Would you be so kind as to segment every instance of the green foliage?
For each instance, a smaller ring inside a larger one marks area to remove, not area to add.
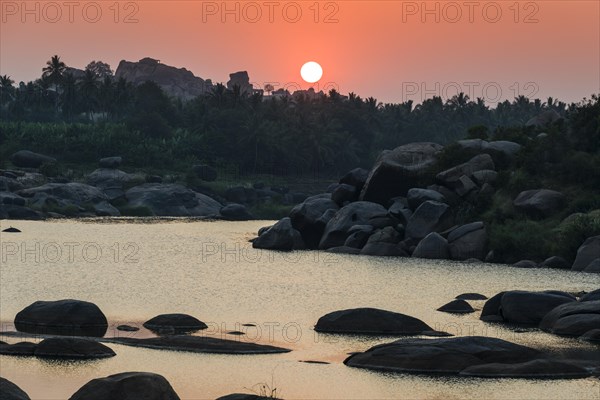
[[[578,249],[586,239],[593,236],[600,235],[600,212],[595,212],[576,216],[561,224],[553,231],[554,240],[551,240],[549,246],[550,250],[550,254],[559,255],[570,261],[574,260]]]
[[[256,218],[266,220],[278,220],[288,216],[293,206],[289,205],[284,205],[279,203],[271,202],[261,202],[256,204],[249,208],[249,212]]]
[[[536,261],[540,261],[548,257],[551,241],[548,235],[549,227],[543,222],[527,220],[507,220],[503,224],[493,223],[489,226],[490,247],[494,250],[496,258],[508,263],[513,263],[522,259],[530,259]]]
[[[487,140],[489,137],[489,131],[487,126],[483,125],[478,125],[472,127],[468,129],[467,138],[470,139],[478,139]]]

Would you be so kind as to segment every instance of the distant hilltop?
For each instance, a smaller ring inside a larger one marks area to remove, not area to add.
[[[179,98],[183,100],[189,100],[209,92],[214,87],[210,79],[204,79],[197,77],[190,71],[184,68],[178,68],[161,63],[160,60],[147,57],[135,62],[121,60],[115,73],[116,78],[122,78],[137,85],[145,82],[149,80],[154,82],[160,86],[168,95]]]

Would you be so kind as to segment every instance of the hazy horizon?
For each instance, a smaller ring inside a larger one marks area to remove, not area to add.
[[[317,89],[335,87],[342,93],[354,92],[364,97],[372,96],[383,102],[421,101],[436,94],[446,99],[461,91],[473,99],[483,97],[488,105],[520,95],[544,99],[552,96],[570,104],[600,91],[600,4],[593,1],[553,2],[426,2],[345,2],[293,2],[230,2],[224,9],[221,2],[182,1],[122,2],[81,2],[69,7],[61,3],[43,2],[27,3],[2,1],[1,19],[0,74],[10,75],[16,82],[37,79],[49,57],[57,53],[68,66],[83,68],[92,60],[107,61],[115,71],[120,60],[137,61],[145,56],[159,59],[165,64],[190,70],[197,76],[217,82],[226,82],[230,73],[246,69],[256,88],[272,82],[276,88],[305,89],[312,86],[301,79],[299,71],[304,61],[317,61],[323,66],[324,74]]]

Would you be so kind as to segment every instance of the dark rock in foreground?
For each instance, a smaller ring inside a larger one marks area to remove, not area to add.
[[[222,396],[216,399],[217,400],[272,400],[276,400],[276,398],[271,396],[262,396],[254,394],[235,393],[227,395],[223,396]]]
[[[437,309],[437,311],[445,312],[450,313],[471,313],[475,311],[467,302],[463,300],[458,299],[450,302],[444,305]]]
[[[2,232],[9,233],[20,233],[21,231],[17,228],[15,228],[11,226],[12,227],[7,228],[3,230],[2,231]]]
[[[357,308],[332,312],[321,317],[315,326],[315,331],[327,333],[356,334],[379,335],[415,335],[435,333],[433,329],[421,320],[404,314],[373,308]]]
[[[538,325],[546,315],[555,308],[566,303],[576,302],[575,298],[567,293],[554,291],[539,292],[519,291],[509,291],[498,294],[487,301],[481,315],[481,320],[492,321],[501,321],[515,324],[534,325]]]
[[[222,205],[215,200],[205,195],[193,191],[181,185],[175,184],[158,184],[146,183],[129,189],[126,193],[126,198],[129,200],[128,207],[144,207],[149,210],[156,216],[176,216],[180,217],[201,216],[214,216],[218,215]]]
[[[139,331],[139,328],[137,327],[132,326],[128,325],[118,325],[116,329],[120,331],[124,331],[129,332]]]
[[[402,339],[388,344],[378,345],[364,352],[352,355],[344,361],[347,366],[386,371],[412,373],[445,374],[455,375],[467,368],[477,365],[495,363],[519,363],[534,360],[540,356],[540,352],[534,349],[495,338],[473,336],[471,337],[444,338],[438,339]]]
[[[257,238],[253,242],[253,247],[263,249],[278,250],[289,251],[293,250],[304,249],[304,243],[300,232],[293,228],[290,217],[286,217],[277,222],[277,223],[265,231]]]
[[[584,378],[590,376],[590,372],[585,368],[565,362],[545,359],[538,359],[521,363],[494,363],[471,366],[460,372],[460,376],[466,376],[488,378],[516,378],[539,379],[571,379]]]
[[[69,400],[131,400],[135,399],[152,400],[179,400],[179,397],[166,379],[162,376],[157,374],[144,372],[127,372],[108,376],[104,378],[97,378],[87,383],[71,396]]]
[[[38,301],[25,308],[17,314],[14,321],[15,326],[18,331],[36,334],[49,334],[69,336],[89,336],[102,337],[106,333],[108,326],[107,320],[105,316],[102,312],[95,304],[79,300],[65,299],[67,300],[49,301]]]
[[[17,385],[10,381],[0,376],[0,399],[5,400],[30,400],[30,397],[21,389]]]
[[[23,356],[34,356],[35,350],[38,344],[31,342],[20,342],[12,345],[4,343],[0,345],[0,355]]]
[[[152,331],[160,333],[166,332],[171,333],[186,333],[206,329],[207,325],[203,322],[192,316],[185,314],[161,314],[147,321],[143,325],[144,327]]]
[[[586,270],[589,265],[596,259],[600,258],[600,235],[588,238],[578,249],[576,258],[572,266],[572,270],[577,271],[582,271]]]
[[[477,293],[464,293],[457,296],[456,295],[456,299],[469,300],[487,300],[488,298],[487,296]]]
[[[598,289],[591,292],[587,293],[581,297],[580,301],[582,302],[589,301],[600,300],[600,289]]]
[[[251,220],[255,218],[252,216],[244,205],[235,203],[233,204],[229,204],[220,209],[220,213],[224,219],[234,221],[242,221]]]

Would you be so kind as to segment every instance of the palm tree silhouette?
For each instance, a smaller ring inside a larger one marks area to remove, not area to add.
[[[59,55],[53,55],[49,61],[47,61],[46,66],[41,70],[43,71],[42,78],[47,78],[49,82],[54,84],[55,94],[55,103],[56,113],[58,113],[58,85],[62,83],[64,73],[67,67],[65,63],[61,61]]]
[[[7,75],[2,75],[0,78],[0,104],[2,104],[6,101],[12,100],[13,96],[12,94],[14,90],[13,83],[15,82]]]

